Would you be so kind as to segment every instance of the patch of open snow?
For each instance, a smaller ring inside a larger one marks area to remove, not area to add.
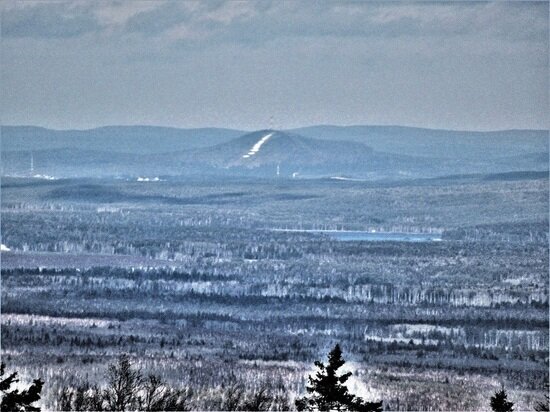
[[[411,342],[415,345],[437,345],[438,341],[434,339],[426,339],[412,338],[400,336],[382,337],[375,335],[370,335],[366,334],[364,337],[365,342],[368,340],[389,343],[395,342],[400,343],[409,343]]]
[[[7,245],[1,244],[0,245],[0,251],[2,251],[6,252],[12,250],[6,246]]]
[[[56,180],[58,179],[54,177],[49,175],[36,174],[31,177],[35,178],[49,180]]]
[[[46,325],[52,326],[53,325],[61,325],[73,327],[106,327],[112,322],[107,320],[96,318],[71,318],[47,316],[19,314],[2,314],[2,324],[5,324],[9,322],[16,325],[27,325],[31,322],[35,324]]]
[[[416,333],[427,334],[431,332],[438,332],[442,334],[449,335],[461,335],[465,336],[464,328],[460,327],[450,327],[440,326],[428,324],[408,324],[394,324],[389,328],[394,332],[400,332],[406,337],[412,334]]]
[[[363,179],[353,178],[342,176],[333,176],[329,179],[336,180],[349,181],[362,182],[367,181]]]
[[[138,177],[137,180],[139,182],[156,182],[163,181],[158,177],[151,178],[147,177]]]
[[[355,362],[349,362],[341,368],[343,372],[352,372],[352,374],[347,382],[347,385],[351,393],[352,393],[368,401],[375,401],[381,399],[383,395],[380,390],[367,386],[364,380],[359,377],[365,372],[361,370],[361,365]]]
[[[520,286],[518,285],[524,284],[528,282],[528,280],[529,279],[521,277],[523,278],[518,278],[504,279],[503,282],[508,283],[515,286]]]
[[[272,137],[274,133],[272,132],[262,137],[259,141],[255,143],[248,153],[242,156],[244,158],[248,158],[256,154],[260,149],[263,144],[267,142],[268,139]]]
[[[97,213],[116,213],[120,212],[120,208],[116,207],[106,206],[102,207],[99,207],[96,209]]]

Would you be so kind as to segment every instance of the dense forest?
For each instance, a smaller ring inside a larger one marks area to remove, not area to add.
[[[548,178],[526,174],[521,179],[469,177],[381,182],[356,182],[319,179],[228,179],[222,183],[207,178],[146,182],[100,179],[51,180],[7,178],[2,180],[2,360],[30,385],[35,378],[45,382],[37,405],[48,410],[74,408],[74,402],[92,402],[95,408],[109,408],[86,398],[98,388],[103,393],[111,369],[124,353],[150,384],[161,385],[169,403],[183,409],[244,409],[268,396],[261,409],[295,409],[295,400],[306,395],[314,364],[339,343],[345,351],[349,392],[368,402],[382,401],[385,410],[459,409],[464,410],[489,410],[491,396],[503,387],[517,409],[532,409],[543,400],[548,379]],[[346,231],[369,234],[363,239],[333,236]],[[401,235],[390,241],[375,237],[390,233]],[[416,239],[412,234],[431,234]]]

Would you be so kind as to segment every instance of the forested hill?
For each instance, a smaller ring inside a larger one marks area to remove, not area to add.
[[[239,130],[220,128],[205,128],[187,129],[152,126],[109,126],[86,130],[56,130],[32,126],[2,126],[2,151],[33,151],[66,148],[73,148],[81,150],[86,150],[141,154],[156,153],[163,153],[212,146],[240,136],[247,132]]]
[[[72,130],[59,131],[27,126],[4,126],[2,130],[2,176],[93,177],[139,177],[215,175],[219,177],[240,176],[297,178],[391,179],[435,177],[456,174],[499,173],[548,170],[548,132],[541,130],[516,130],[497,132],[460,132],[400,127],[370,126],[339,127],[335,126],[316,126],[293,131],[263,130],[247,133],[239,130],[206,128],[202,129],[182,129],[142,126],[117,126],[78,131]]]
[[[535,153],[548,153],[549,141],[549,130],[508,130],[479,132],[481,131],[462,131],[420,128],[397,126],[333,126],[327,125],[306,127],[292,130],[294,132],[309,137],[334,140],[359,141],[379,151],[420,156],[451,158],[458,156],[493,158]]]

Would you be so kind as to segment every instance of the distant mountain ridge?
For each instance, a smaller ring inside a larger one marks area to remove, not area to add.
[[[427,155],[431,157],[448,157],[456,150],[475,150],[491,147],[496,157],[517,154],[548,152],[548,130],[510,130],[481,132],[477,131],[458,131],[396,126],[342,126],[321,125],[285,130],[285,132],[315,139],[360,142],[378,151],[415,155]],[[10,151],[21,150],[41,150],[73,147],[79,149],[100,150],[130,153],[161,153],[213,146],[224,143],[249,133],[245,131],[223,128],[206,128],[186,129],[156,126],[108,126],[85,130],[56,130],[33,126],[1,126],[1,134],[2,150]]]
[[[24,126],[2,126],[2,175],[28,175],[32,173],[62,177],[131,176],[183,176],[187,175],[317,177],[345,176],[371,179],[432,177],[453,174],[514,172],[523,170],[542,171],[548,170],[548,131],[526,130],[495,132],[461,132],[386,126],[317,126],[287,131],[265,129],[249,133],[230,129],[178,129],[146,126],[108,127],[83,131],[60,131]]]
[[[154,126],[109,126],[86,130],[55,130],[32,126],[1,126],[1,149],[7,151],[29,151],[68,148],[126,153],[146,154],[151,153],[163,153],[212,146],[240,136],[247,132],[239,130],[215,128],[184,129]]]
[[[524,154],[545,153],[549,152],[549,130],[526,130],[478,131],[463,131],[432,129],[398,126],[328,126],[313,126],[296,129],[292,131],[304,136],[322,139],[355,141],[359,141],[370,146],[375,150],[384,152],[434,157],[451,158],[457,156],[475,158],[480,156],[485,157],[500,157]]]

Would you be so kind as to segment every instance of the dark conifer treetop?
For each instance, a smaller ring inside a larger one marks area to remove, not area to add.
[[[491,397],[490,404],[493,411],[498,412],[512,412],[514,411],[513,407],[515,403],[508,401],[506,392],[504,388],[503,388],[498,391]]]
[[[361,398],[350,393],[345,383],[353,373],[349,372],[338,375],[337,370],[345,364],[340,346],[337,343],[328,356],[328,363],[326,365],[319,361],[315,361],[315,365],[318,369],[314,377],[309,376],[309,384],[306,388],[309,396],[303,397],[296,400],[296,406],[298,410],[312,410],[327,411],[331,410],[344,411],[382,411],[382,402],[366,402]]]
[[[4,378],[5,366],[3,362],[0,366],[0,391],[2,397],[0,403],[0,410],[8,412],[36,412],[40,411],[40,408],[31,404],[41,399],[40,395],[42,388],[44,382],[39,379],[35,379],[29,388],[21,391],[11,388],[12,385],[19,381],[17,378],[18,373],[14,372]]]

